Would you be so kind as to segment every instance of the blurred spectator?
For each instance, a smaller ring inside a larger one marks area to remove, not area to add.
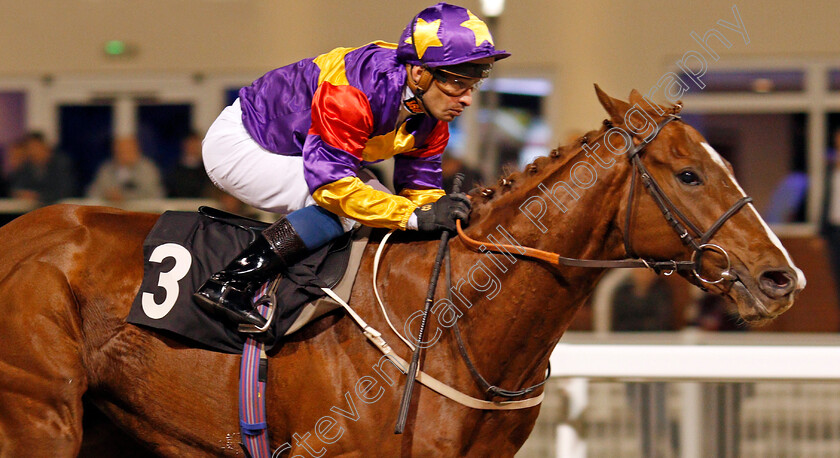
[[[213,185],[204,169],[202,157],[202,137],[196,132],[191,132],[182,142],[181,156],[178,163],[165,177],[165,185],[168,197],[177,198],[196,198],[209,197],[212,192]]]
[[[164,192],[159,169],[155,163],[143,155],[136,138],[131,136],[118,138],[113,144],[113,158],[102,164],[98,170],[94,179],[87,192],[87,197],[117,202],[129,200],[149,198],[164,198]]]
[[[13,179],[17,179],[18,172],[25,156],[25,139],[17,139],[2,150],[3,154],[3,162],[2,177],[0,177],[0,196],[5,197],[10,197],[10,183]]]
[[[31,132],[24,137],[23,150],[14,151],[11,160],[11,164],[14,168],[10,176],[10,193],[12,197],[26,200],[43,205],[49,204],[75,195],[77,182],[73,165],[67,156],[48,145],[42,133],[38,132]]]
[[[761,213],[766,222],[773,224],[795,222],[799,219],[799,215],[803,213],[808,187],[808,176],[805,172],[797,171],[792,171],[782,179],[782,181],[778,184],[771,197],[769,206]]]
[[[612,331],[659,331],[674,330],[674,315],[673,296],[669,286],[664,278],[647,269],[632,269],[627,279],[617,287],[612,300]]]
[[[829,257],[832,267],[834,278],[835,289],[840,295],[840,161],[838,157],[838,151],[840,151],[840,127],[833,132],[833,150],[828,151],[824,193],[821,221],[821,233],[825,239],[829,250]]]
[[[12,181],[19,172],[21,168],[26,161],[26,141],[24,137],[11,144],[6,155],[5,166],[4,173],[5,171],[5,176],[8,181]]]
[[[461,160],[448,154],[444,154],[442,161],[442,169],[443,189],[447,192],[451,192],[456,173],[464,173],[465,176],[460,189],[461,192],[467,192],[480,183],[482,178],[479,172],[470,168]]]

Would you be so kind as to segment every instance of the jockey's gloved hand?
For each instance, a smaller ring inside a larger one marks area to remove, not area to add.
[[[431,232],[445,230],[456,232],[456,221],[461,219],[463,228],[469,221],[469,214],[471,210],[471,204],[466,194],[462,193],[453,193],[444,196],[435,202],[418,207],[414,212],[417,222],[417,230]]]

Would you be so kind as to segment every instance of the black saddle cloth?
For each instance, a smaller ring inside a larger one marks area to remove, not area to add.
[[[202,213],[169,211],[162,215],[144,242],[144,278],[127,318],[127,322],[160,331],[191,345],[227,353],[241,353],[247,336],[236,331],[234,327],[205,312],[192,301],[192,294],[209,276],[223,268],[251,242],[268,224],[214,210],[202,209]],[[320,288],[333,286],[343,275],[349,253],[350,233],[312,253],[305,259],[292,267],[281,281],[277,292],[278,306],[270,334],[274,337],[266,341],[266,351],[277,345],[288,328],[294,323],[303,305],[325,295]]]

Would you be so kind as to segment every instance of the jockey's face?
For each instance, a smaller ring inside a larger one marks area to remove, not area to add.
[[[471,88],[456,96],[448,95],[442,91],[438,84],[433,83],[426,92],[422,95],[422,103],[427,113],[437,119],[446,122],[450,122],[463,113],[464,109],[472,104],[474,94],[475,90]],[[412,66],[410,77],[418,81],[423,72],[423,68],[418,66]]]

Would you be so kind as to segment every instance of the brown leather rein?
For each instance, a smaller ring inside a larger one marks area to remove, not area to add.
[[[680,119],[675,115],[671,115],[658,124],[651,135],[628,151],[633,170],[625,220],[625,249],[629,258],[634,254],[630,240],[630,231],[633,199],[638,174],[645,187],[656,203],[663,215],[678,235],[684,244],[692,248],[693,252],[689,261],[679,261],[675,260],[659,261],[638,257],[619,260],[599,260],[568,258],[555,253],[528,247],[477,241],[464,233],[460,220],[456,222],[457,232],[463,243],[472,250],[501,252],[546,262],[552,265],[591,268],[649,268],[659,273],[666,271],[664,275],[669,275],[676,271],[688,271],[696,276],[703,283],[714,284],[725,280],[734,281],[738,279],[731,270],[731,262],[728,254],[722,247],[708,242],[720,227],[753,199],[745,196],[736,202],[705,232],[701,231],[664,193],[659,185],[641,161],[640,153],[661,131],[663,127],[672,121]],[[512,398],[520,397],[531,393],[544,385],[550,376],[551,369],[549,364],[545,377],[541,382],[521,390],[506,390],[491,384],[480,373],[471,359],[456,321],[453,327],[459,351],[473,377],[486,393],[493,397]],[[707,280],[698,272],[701,254],[705,251],[717,251],[725,257],[727,265],[718,280]],[[447,291],[451,302],[451,269],[448,249],[445,251]]]
[[[645,147],[655,139],[665,125],[680,118],[675,115],[671,115],[658,124],[652,134],[628,151],[633,170],[625,222],[625,234],[624,243],[628,259],[616,260],[601,260],[581,259],[564,257],[559,254],[528,247],[477,241],[466,235],[461,226],[460,221],[456,221],[458,234],[464,244],[474,251],[485,250],[510,253],[560,266],[595,268],[649,268],[659,273],[664,272],[669,275],[676,271],[688,271],[705,284],[714,284],[726,280],[733,281],[737,279],[735,273],[731,271],[731,263],[728,253],[722,247],[708,242],[725,222],[752,201],[752,197],[743,197],[736,202],[705,232],[701,231],[664,193],[659,185],[641,161],[640,154]],[[637,175],[641,177],[641,181],[658,206],[661,212],[685,245],[694,249],[689,261],[666,260],[660,261],[635,256],[630,240],[630,229],[632,213],[632,203],[635,192],[636,180]],[[701,258],[703,251],[715,251],[723,255],[727,264],[718,280],[707,280],[699,272]]]
[[[702,282],[708,284],[715,284],[725,280],[734,281],[738,278],[731,270],[731,262],[728,254],[722,247],[708,242],[720,227],[753,199],[745,196],[736,202],[705,232],[701,231],[664,193],[659,185],[641,161],[640,153],[660,132],[669,122],[680,119],[675,115],[671,115],[657,125],[656,129],[649,137],[633,147],[628,153],[633,166],[625,225],[625,249],[628,257],[633,256],[630,234],[632,207],[637,175],[641,177],[642,182],[666,219],[686,246],[690,246],[693,250],[690,261],[679,261],[675,260],[659,261],[638,257],[620,260],[594,260],[563,257],[559,254],[528,247],[477,241],[464,234],[460,220],[456,221],[458,235],[466,246],[475,251],[486,251],[503,252],[541,261],[558,266],[594,268],[649,268],[659,273],[667,270],[664,275],[669,275],[676,271],[688,271]],[[514,398],[529,394],[546,383],[550,375],[551,369],[549,364],[545,378],[540,382],[523,390],[505,390],[491,384],[479,373],[469,355],[456,322],[454,326],[454,332],[460,353],[473,377],[486,392],[492,396],[507,398]],[[717,251],[725,257],[728,266],[721,272],[719,280],[706,280],[698,271],[702,254],[706,250]],[[447,289],[450,293],[451,301],[451,270],[449,266],[449,253],[447,250]],[[691,236],[689,229],[696,235]]]

